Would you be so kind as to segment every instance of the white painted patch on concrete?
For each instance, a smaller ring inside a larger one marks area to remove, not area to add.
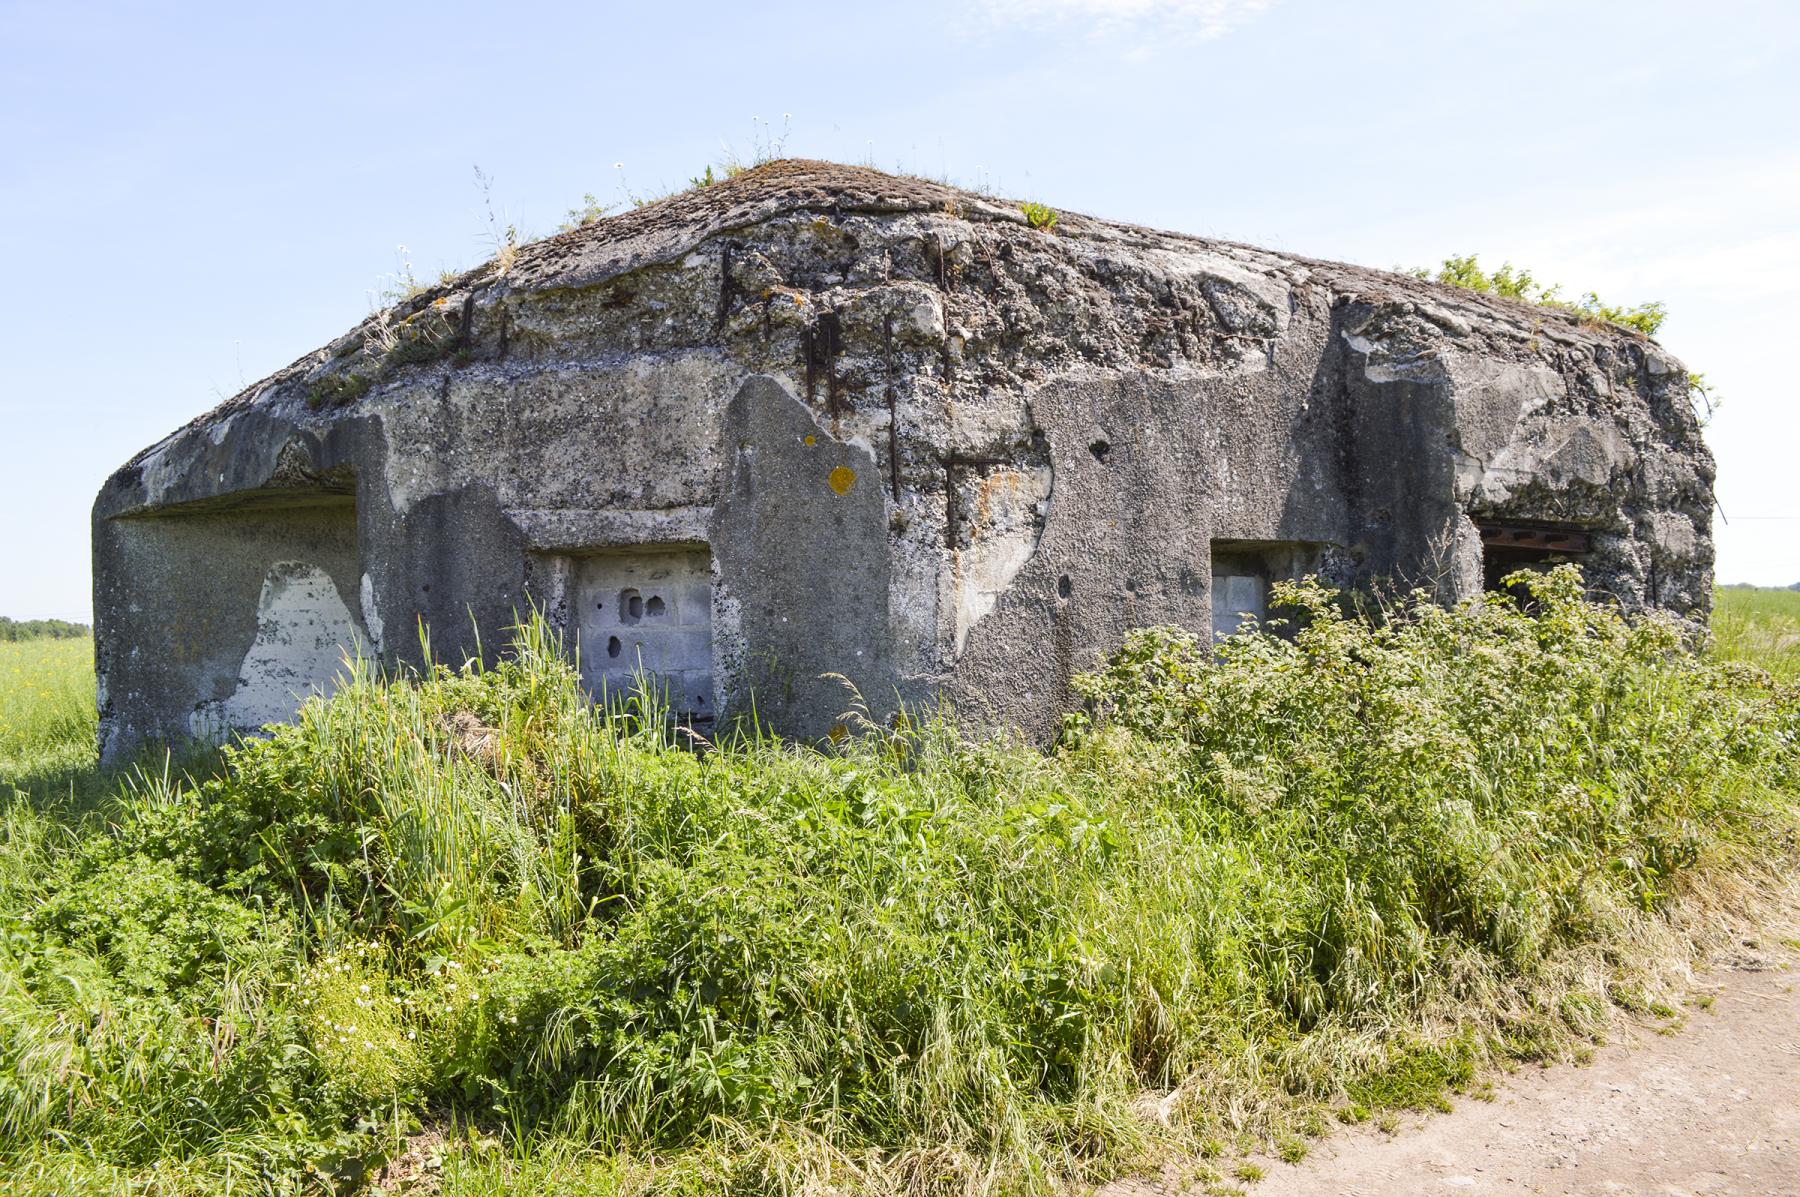
[[[229,698],[199,707],[189,721],[195,735],[216,738],[228,731],[244,731],[291,719],[308,696],[333,692],[347,656],[359,653],[362,641],[354,618],[329,575],[318,566],[302,562],[277,562],[268,569],[258,601],[258,633],[240,665],[237,688]]]
[[[362,622],[377,655],[385,652],[383,633],[384,625],[381,618],[371,576],[366,572],[361,575],[359,593]]]
[[[955,654],[962,655],[970,631],[979,620],[994,610],[1001,596],[1036,550],[1053,484],[1053,474],[1049,465],[1030,469],[1000,469],[983,479],[968,515],[971,522],[971,546],[959,553],[956,587]]]

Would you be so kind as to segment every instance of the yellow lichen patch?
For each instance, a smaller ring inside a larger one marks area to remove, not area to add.
[[[847,494],[856,481],[856,474],[851,468],[840,466],[833,469],[828,476],[827,481],[831,489],[840,496]]]
[[[803,438],[803,442],[806,446],[810,447],[815,445],[817,441],[816,435],[808,434]]]

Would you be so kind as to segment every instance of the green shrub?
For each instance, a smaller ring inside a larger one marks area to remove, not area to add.
[[[1792,864],[1800,772],[1800,700],[1761,670],[1688,654],[1675,626],[1583,602],[1578,574],[1526,575],[1535,615],[1496,595],[1449,611],[1413,602],[1376,627],[1347,618],[1333,593],[1307,582],[1277,596],[1297,618],[1283,637],[1252,629],[1217,646],[1170,629],[1142,631],[1077,688],[1086,701],[1054,752],[960,736],[942,720],[912,717],[818,751],[751,735],[693,751],[649,701],[597,712],[541,623],[525,627],[502,665],[379,678],[364,666],[269,737],[232,747],[218,777],[140,776],[98,817],[68,821],[20,799],[0,817],[0,1165],[29,1193],[177,1174],[192,1191],[276,1184],[308,1167],[350,1189],[427,1113],[451,1123],[445,1183],[471,1192],[511,1183],[640,1188],[650,1159],[659,1185],[696,1192],[928,1187],[1048,1192],[1059,1177],[1098,1178],[1168,1153],[1257,1140],[1293,1157],[1328,1112],[1433,1106],[1489,1059],[1563,1053],[1602,1028],[1611,1000],[1666,1001],[1659,970],[1692,946],[1667,912],[1705,909],[1712,878]]]
[[[1435,272],[1423,267],[1407,272],[1422,279],[1574,312],[1593,322],[1608,322],[1634,330],[1647,337],[1654,337],[1667,317],[1666,305],[1653,301],[1629,307],[1604,303],[1593,291],[1585,292],[1577,302],[1560,299],[1561,285],[1541,286],[1528,270],[1517,269],[1507,262],[1491,273],[1481,269],[1476,254],[1448,257]],[[1705,390],[1701,382],[1696,389]]]
[[[17,621],[0,615],[0,642],[9,642],[40,639],[84,639],[91,636],[91,630],[87,625],[54,619]]]

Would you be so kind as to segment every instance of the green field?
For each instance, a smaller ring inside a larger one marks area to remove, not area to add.
[[[1795,600],[1724,591],[1714,654],[1684,653],[1672,625],[1624,625],[1564,574],[1540,581],[1534,617],[1504,601],[1403,613],[1379,630],[1350,621],[1315,587],[1289,594],[1304,626],[1287,638],[1247,633],[1217,652],[1179,632],[1145,632],[1079,687],[1088,701],[1053,752],[959,735],[936,719],[866,726],[829,753],[753,738],[696,749],[647,708],[595,713],[542,627],[526,628],[500,667],[379,679],[364,673],[265,742],[108,778],[92,770],[88,641],[0,645],[0,794],[17,791],[0,812],[0,1169],[10,1193],[399,1192],[418,1179],[442,1193],[1037,1193],[1177,1161],[1203,1189],[1227,1190],[1231,1155],[1262,1151],[1297,1159],[1328,1126],[1437,1105],[1493,1067],[1581,1054],[1620,1008],[1674,1023],[1689,963],[1800,862],[1800,690],[1740,661],[1793,673]]]
[[[1713,622],[1717,655],[1722,659],[1755,664],[1788,681],[1800,680],[1800,591],[1767,589],[1747,590],[1720,590]]]
[[[0,642],[0,782],[29,778],[43,785],[53,778],[78,772],[92,760],[96,719],[92,640],[87,637]]]

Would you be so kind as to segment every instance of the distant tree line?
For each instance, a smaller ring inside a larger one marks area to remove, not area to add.
[[[91,628],[85,624],[52,619],[18,621],[0,615],[0,643],[48,638],[59,639],[84,637],[91,634]]]

